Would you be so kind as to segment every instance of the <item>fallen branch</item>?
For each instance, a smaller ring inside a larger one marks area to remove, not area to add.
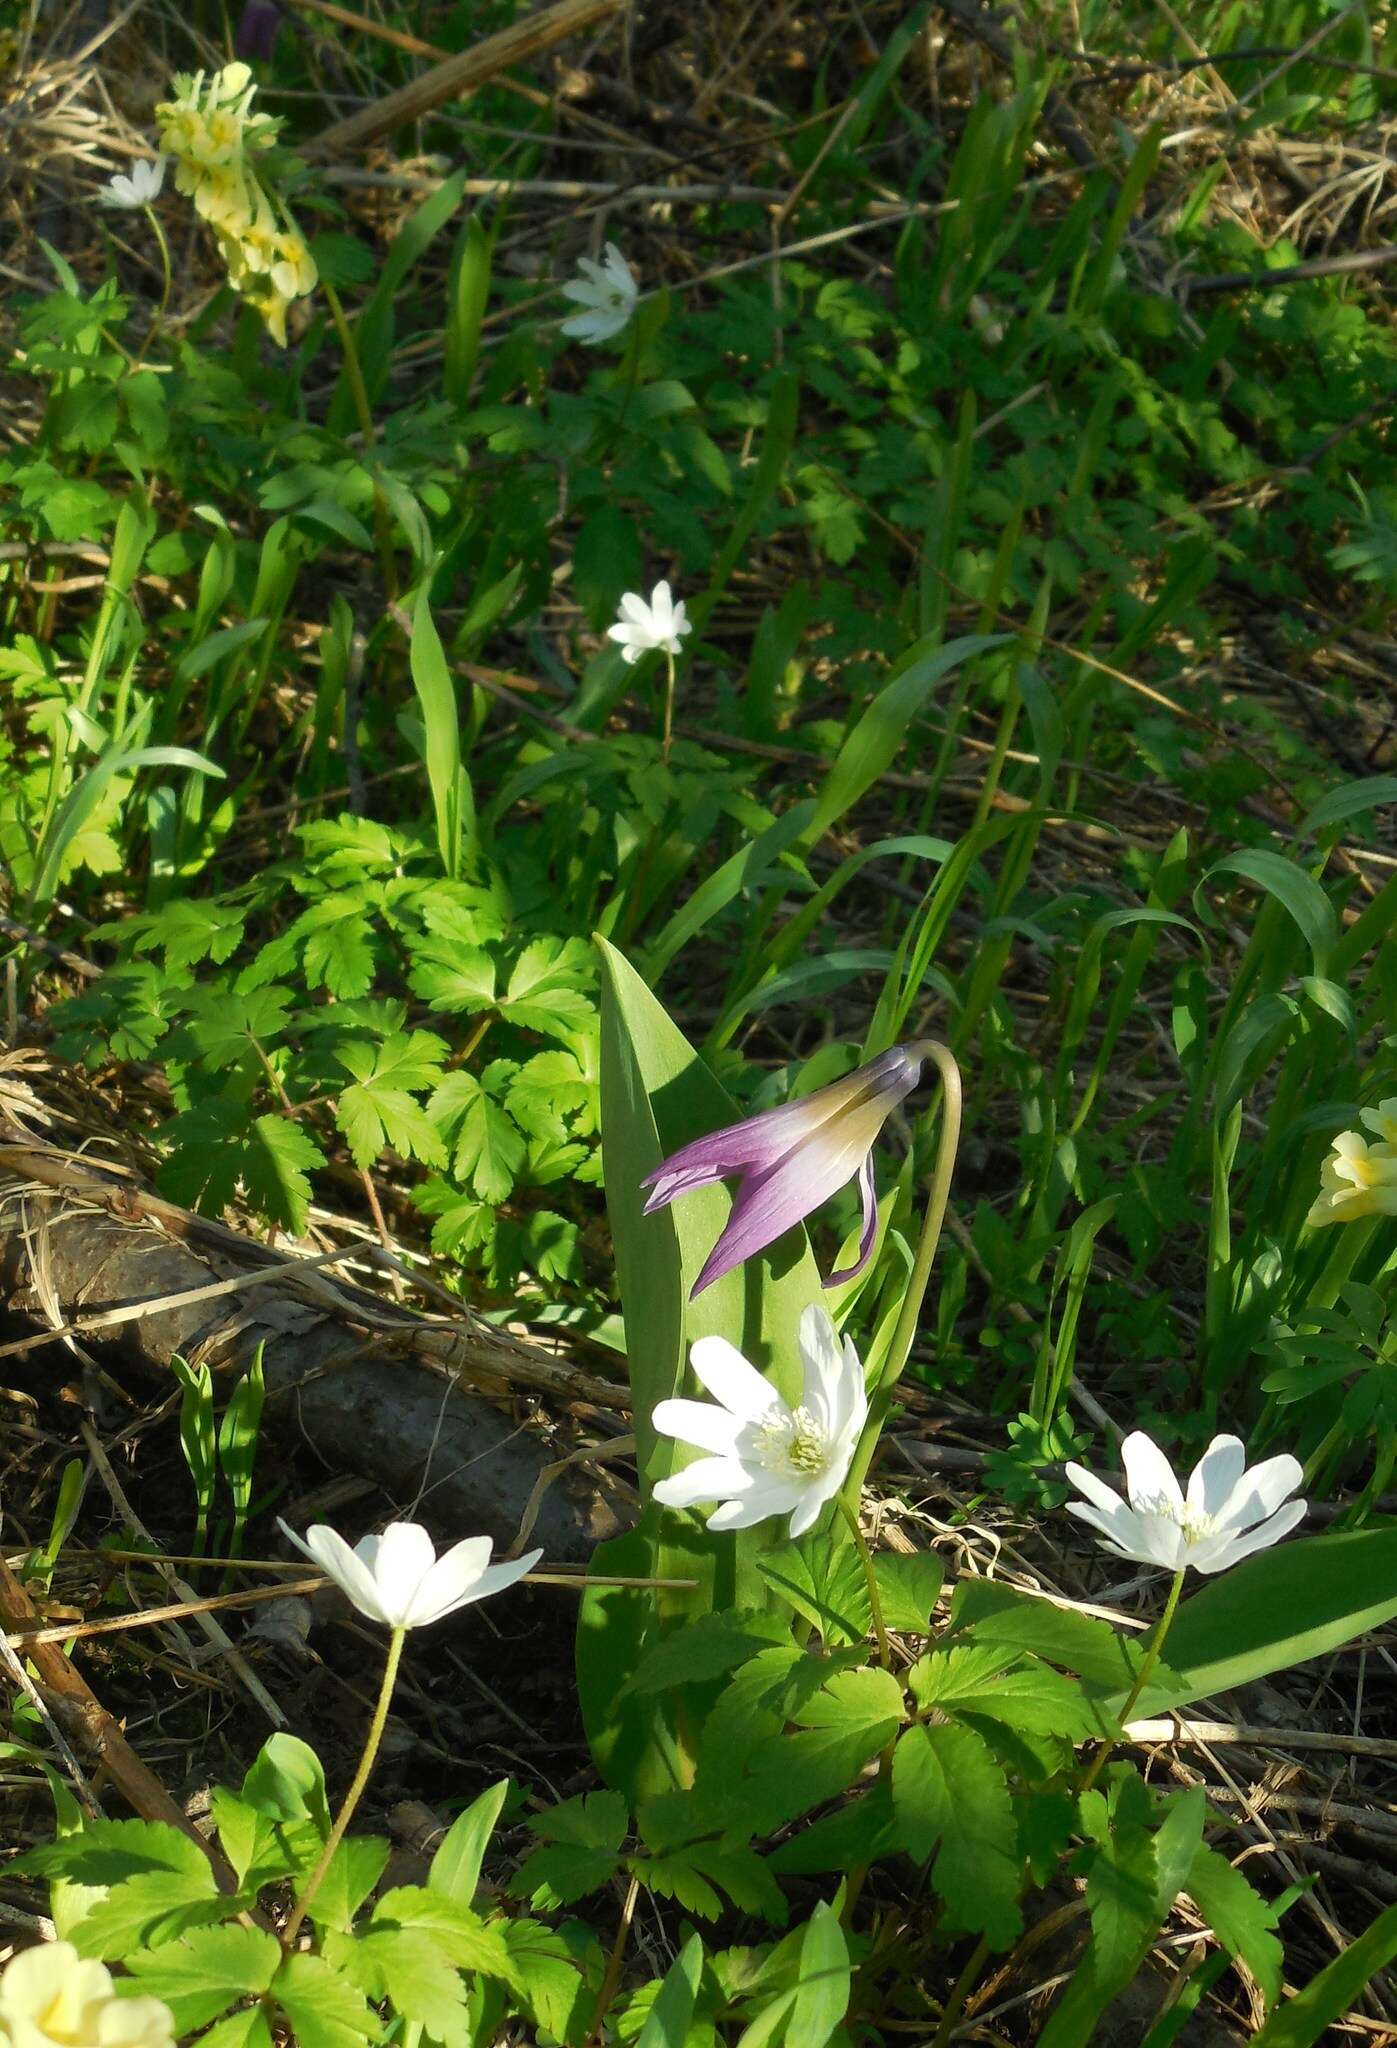
[[[456,1318],[420,1316],[324,1270],[322,1263],[275,1252],[145,1191],[118,1167],[101,1167],[50,1145],[0,1143],[0,1277],[12,1310],[45,1327],[44,1338],[77,1348],[84,1329],[108,1339],[127,1361],[166,1380],[172,1356],[206,1360],[216,1373],[245,1370],[261,1347],[269,1401],[263,1429],[291,1423],[331,1469],[365,1477],[405,1504],[430,1496],[432,1517],[446,1530],[484,1531],[510,1544],[556,1450],[495,1401],[516,1401],[521,1388],[617,1410],[629,1405],[626,1388],[582,1372],[478,1320],[464,1307]],[[568,1467],[537,1504],[536,1537],[551,1559],[582,1560],[631,1515],[625,1488]]]

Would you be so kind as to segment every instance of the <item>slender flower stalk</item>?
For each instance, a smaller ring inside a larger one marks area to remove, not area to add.
[[[919,1041],[920,1048],[937,1067],[941,1083],[940,1123],[936,1160],[914,1261],[884,1365],[871,1401],[868,1423],[851,1464],[844,1491],[844,1500],[851,1508],[856,1507],[865,1477],[892,1406],[894,1391],[909,1359],[940,1241],[960,1137],[963,1095],[959,1066],[949,1049],[938,1041]]]
[[[863,1227],[855,1263],[829,1277],[829,1287],[862,1273],[872,1254],[878,1227],[872,1148],[890,1111],[918,1086],[924,1060],[935,1059],[945,1075],[951,1055],[934,1041],[920,1039],[884,1052],[843,1079],[795,1101],[711,1133],[679,1149],[645,1178],[647,1215],[694,1190],[737,1175],[739,1183],[731,1214],[691,1290],[691,1298],[780,1238],[848,1182],[857,1177],[863,1204]],[[938,1230],[949,1183],[939,1190]],[[907,1345],[920,1303],[919,1293],[908,1324]]]
[[[391,1631],[380,1690],[358,1767],[320,1856],[298,1898],[292,1915],[281,1935],[282,1947],[290,1953],[301,1926],[316,1897],[366,1787],[378,1754],[395,1685],[407,1628],[400,1624]]]

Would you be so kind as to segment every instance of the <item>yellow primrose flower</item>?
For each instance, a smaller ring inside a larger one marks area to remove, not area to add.
[[[296,230],[279,233],[275,239],[275,260],[270,273],[275,288],[289,298],[309,294],[318,282],[318,271],[304,237]]]
[[[109,1969],[98,1960],[80,1960],[71,1943],[56,1941],[34,1946],[13,1957],[0,1974],[0,2040],[16,2048],[176,2048],[173,2016],[162,2000],[147,1996],[127,1998],[117,1995]]]
[[[1330,1155],[1321,1167],[1321,1189],[1305,1219],[1312,1226],[1384,1214],[1397,1216],[1397,1144],[1372,1143],[1359,1132],[1349,1131],[1336,1135]],[[1383,1117],[1390,1107],[1386,1102],[1375,1112],[1362,1113],[1370,1128],[1383,1128],[1375,1119]]]

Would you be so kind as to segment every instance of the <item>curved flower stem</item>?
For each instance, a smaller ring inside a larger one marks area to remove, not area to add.
[[[1158,1661],[1177,1609],[1186,1573],[1181,1569],[1175,1573],[1162,1615],[1143,1658],[1138,1673],[1119,1716],[1123,1729],[1126,1725]],[[1116,1746],[1114,1739],[1107,1737],[1098,1747],[1088,1766],[1078,1790],[1083,1793],[1093,1788],[1107,1760]]]
[[[892,1404],[892,1393],[907,1364],[936,1255],[947,1206],[961,1128],[963,1095],[959,1066],[949,1048],[937,1040],[918,1041],[913,1049],[936,1063],[942,1084],[941,1125],[937,1154],[916,1255],[884,1366],[870,1404],[869,1418],[849,1470],[844,1489],[844,1499],[855,1504]]]
[[[666,650],[666,674],[663,713],[662,746],[662,761],[667,765],[671,749],[673,713],[676,679],[675,664],[673,654]]]
[[[406,1631],[400,1627],[393,1630],[390,1637],[381,1687],[358,1768],[320,1856],[298,1899],[290,1920],[281,1935],[282,1948],[289,1953],[304,1919],[315,1898],[365,1789],[379,1750],[400,1662]]]
[[[158,245],[162,267],[162,292],[155,315],[130,366],[133,372],[140,368],[153,341],[162,325],[172,291],[172,265],[167,238],[152,206],[147,205],[143,210],[150,224]]]
[[[837,1499],[838,1508],[850,1531],[863,1569],[880,1663],[885,1670],[892,1671],[891,1647],[884,1619],[873,1559],[869,1546],[860,1526],[857,1509],[841,1494]]]

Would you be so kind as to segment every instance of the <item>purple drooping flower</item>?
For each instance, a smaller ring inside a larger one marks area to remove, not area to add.
[[[275,0],[246,0],[235,34],[235,53],[240,59],[269,62],[273,56],[276,38],[283,19],[282,10]]]
[[[853,1178],[858,1177],[863,1203],[863,1225],[856,1263],[828,1278],[828,1287],[858,1276],[871,1256],[878,1224],[872,1148],[890,1111],[919,1084],[926,1042],[915,1041],[886,1051],[842,1079],[793,1102],[719,1130],[682,1147],[642,1181],[650,1191],[644,1213],[651,1213],[686,1193],[733,1176],[740,1176],[731,1214],[691,1290],[692,1297],[779,1238]]]

